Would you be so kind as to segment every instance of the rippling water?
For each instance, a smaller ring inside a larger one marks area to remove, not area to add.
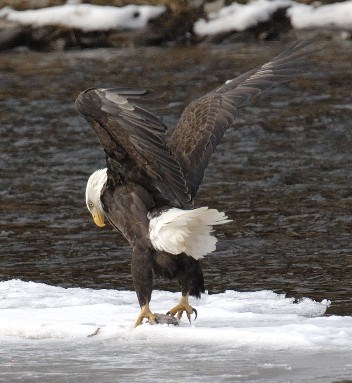
[[[17,278],[68,287],[73,286],[99,288],[132,289],[130,273],[130,250],[122,237],[109,228],[101,229],[95,227],[85,206],[84,193],[87,178],[92,171],[104,165],[104,154],[93,131],[74,109],[74,101],[80,91],[89,87],[110,87],[124,85],[153,89],[161,97],[154,112],[163,117],[166,124],[174,126],[183,108],[188,102],[225,81],[267,60],[285,48],[282,43],[266,43],[262,45],[238,45],[127,49],[123,50],[106,49],[49,53],[21,51],[2,53],[0,63],[1,82],[0,97],[1,112],[0,165],[1,230],[0,280]],[[352,234],[352,129],[352,98],[351,94],[352,46],[350,42],[327,41],[320,44],[324,48],[313,57],[312,71],[288,85],[283,85],[258,98],[243,110],[214,156],[197,200],[198,205],[207,205],[225,210],[234,221],[218,231],[219,249],[203,261],[207,288],[211,293],[233,288],[238,291],[269,289],[299,298],[304,296],[319,300],[327,298],[333,302],[327,314],[351,315]],[[176,283],[157,281],[156,288],[177,291]]]
[[[129,267],[130,251],[123,239],[109,228],[102,230],[94,227],[84,203],[84,190],[87,177],[95,169],[104,166],[104,155],[93,131],[75,111],[73,104],[79,91],[92,86],[109,86],[128,85],[152,89],[158,94],[164,94],[156,110],[170,126],[174,126],[184,106],[191,100],[226,80],[269,59],[283,48],[281,43],[249,46],[237,45],[176,48],[160,48],[44,53],[22,51],[3,54],[0,63],[2,82],[0,93],[1,111],[1,203],[2,217],[1,240],[1,279],[18,278],[68,286],[132,288]],[[249,290],[264,288],[319,299],[328,298],[334,301],[329,313],[351,314],[352,308],[349,293],[351,286],[352,179],[351,130],[352,104],[351,90],[352,48],[348,43],[325,42],[321,52],[314,57],[312,72],[257,99],[242,111],[234,128],[228,132],[207,173],[197,203],[224,209],[234,221],[220,232],[219,250],[204,261],[207,287],[211,292],[228,289]],[[174,289],[174,284],[161,283],[157,286]]]

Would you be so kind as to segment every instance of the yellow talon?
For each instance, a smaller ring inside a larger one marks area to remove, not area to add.
[[[144,318],[147,319],[150,324],[157,324],[158,322],[155,315],[152,313],[149,307],[149,304],[147,304],[142,307],[140,314],[137,319],[135,323],[134,327],[136,327],[142,324]]]
[[[191,316],[194,312],[195,316],[195,320],[197,317],[197,310],[195,309],[189,304],[188,299],[189,295],[187,294],[186,296],[182,296],[180,303],[173,308],[169,311],[168,311],[166,315],[168,315],[175,316],[177,313],[177,320],[181,319],[183,312],[186,312],[187,317],[190,323],[191,323]]]

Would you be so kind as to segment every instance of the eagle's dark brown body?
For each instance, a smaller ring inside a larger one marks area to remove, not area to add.
[[[148,235],[149,221],[147,215],[156,205],[151,193],[141,186],[131,182],[127,182],[120,185],[115,183],[116,179],[108,179],[105,190],[101,197],[104,209],[109,220],[115,228],[119,230],[124,237],[128,240],[133,249],[131,268],[133,281],[141,307],[151,300],[151,295],[153,287],[153,272],[159,276],[170,279],[177,279],[180,284],[182,293],[193,295],[199,297],[204,290],[204,280],[199,261],[196,260],[184,254],[174,255],[153,249]]]
[[[170,140],[166,139],[167,127],[152,114],[142,107],[144,100],[148,99],[149,91],[126,88],[108,89],[90,89],[81,93],[76,101],[76,108],[93,126],[105,151],[107,160],[107,180],[100,196],[105,216],[114,227],[119,230],[132,246],[132,277],[142,311],[141,318],[150,316],[143,311],[145,307],[149,308],[153,286],[153,272],[164,277],[179,279],[183,297],[190,295],[200,296],[204,289],[204,280],[199,262],[186,254],[173,255],[154,248],[149,237],[150,213],[156,210],[169,208],[192,209],[194,200],[211,156],[226,130],[232,125],[239,109],[257,95],[277,84],[291,79],[296,75],[304,72],[306,64],[306,57],[314,52],[304,43],[298,43],[261,67],[250,71],[230,81],[188,105],[184,111]],[[136,324],[141,323],[140,317]]]

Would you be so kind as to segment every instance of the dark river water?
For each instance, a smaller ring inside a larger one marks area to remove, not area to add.
[[[123,238],[109,227],[102,229],[95,227],[86,208],[84,195],[87,178],[93,170],[104,166],[104,154],[93,131],[74,109],[74,101],[80,91],[90,87],[111,87],[125,85],[151,89],[162,95],[155,110],[168,126],[174,126],[183,108],[188,102],[225,81],[268,60],[285,47],[281,42],[251,45],[240,44],[216,46],[145,48],[117,50],[105,49],[67,52],[41,53],[22,50],[0,54],[0,106],[1,114],[0,157],[0,189],[1,229],[0,280],[17,278],[67,287],[76,286],[98,288],[133,289],[130,273],[130,250]],[[332,303],[326,314],[352,315],[352,259],[352,43],[343,41],[325,41],[317,43],[323,49],[314,56],[311,72],[258,98],[244,109],[218,149],[207,172],[196,205],[206,205],[226,211],[233,222],[218,230],[218,250],[203,261],[207,289],[212,293],[227,290],[248,291],[266,289],[284,293],[297,298],[330,299]],[[156,281],[156,288],[177,291],[176,282]]]

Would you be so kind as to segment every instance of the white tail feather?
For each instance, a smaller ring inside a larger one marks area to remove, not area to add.
[[[165,251],[174,254],[186,253],[196,259],[202,258],[207,254],[215,250],[217,241],[216,237],[211,234],[213,230],[213,226],[223,224],[230,222],[225,213],[220,212],[216,209],[208,209],[208,207],[203,207],[192,210],[183,210],[176,208],[172,208],[164,212],[157,216],[150,219],[149,228],[149,234],[151,242],[155,249]]]

